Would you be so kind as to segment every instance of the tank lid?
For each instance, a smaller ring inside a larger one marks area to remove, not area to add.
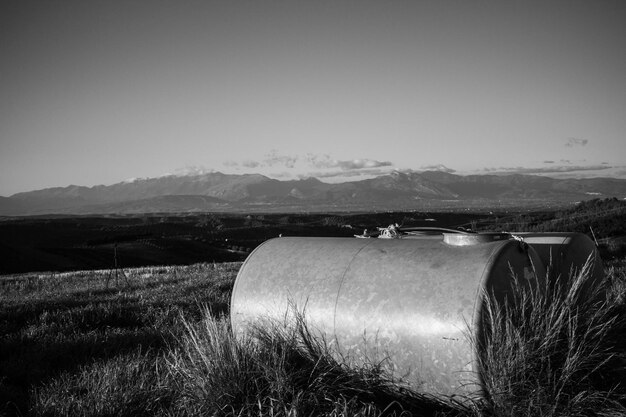
[[[503,240],[507,240],[512,237],[506,233],[443,233],[443,242],[452,246],[466,246]]]

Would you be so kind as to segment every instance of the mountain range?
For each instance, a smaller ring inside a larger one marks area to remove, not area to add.
[[[272,212],[406,210],[429,210],[447,208],[532,207],[562,205],[593,198],[626,198],[626,180],[613,178],[559,179],[530,175],[473,175],[463,176],[438,171],[412,172],[394,172],[371,179],[333,184],[325,183],[315,178],[281,181],[257,174],[231,175],[217,172],[185,176],[168,176],[122,182],[108,186],[102,185],[88,187],[72,185],[15,194],[9,197],[0,197],[0,215],[9,216],[63,214],[118,214],[191,212],[262,211]]]

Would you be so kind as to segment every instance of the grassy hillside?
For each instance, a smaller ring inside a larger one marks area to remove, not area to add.
[[[616,385],[625,374],[626,348],[623,341],[626,298],[626,261],[613,265],[608,274],[609,304],[587,306],[580,311],[571,300],[578,295],[571,290],[569,302],[556,303],[527,294],[517,306],[492,306],[493,332],[482,357],[488,396],[483,402],[437,401],[389,382],[379,363],[353,370],[334,360],[323,344],[309,337],[304,326],[294,332],[270,331],[259,333],[259,345],[232,339],[226,319],[231,288],[240,263],[234,263],[131,269],[115,281],[108,271],[77,272],[58,274],[30,274],[0,277],[0,415],[83,416],[143,415],[180,416],[203,415],[264,416],[289,415],[376,416],[380,415],[523,416],[624,415],[624,387]]]
[[[480,225],[481,229],[514,231],[545,232],[557,231],[586,233],[592,237],[592,231],[598,239],[603,239],[626,235],[626,201],[613,198],[611,199],[595,199],[583,202],[565,210],[553,211],[520,213],[512,216],[493,217],[484,219]]]

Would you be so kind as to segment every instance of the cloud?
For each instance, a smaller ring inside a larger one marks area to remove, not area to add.
[[[392,163],[388,161],[379,161],[367,159],[352,159],[354,160],[342,161],[336,161],[338,167],[344,170],[358,170],[392,166]]]
[[[586,139],[582,139],[570,137],[571,138],[567,138],[567,142],[565,144],[566,147],[585,146],[586,146],[589,141]]]
[[[350,178],[360,177],[364,179],[388,173],[393,166],[393,162],[364,158],[360,158],[340,160],[332,158],[329,154],[319,154],[293,155],[282,154],[275,150],[272,150],[261,159],[256,160],[250,159],[238,162],[230,161],[223,164],[239,172],[254,171],[275,178],[307,178],[311,177],[332,179],[336,182]],[[442,166],[437,166],[438,169],[448,169]]]
[[[364,158],[363,159],[341,160],[332,159],[328,154],[320,155],[307,154],[305,158],[308,164],[312,167],[318,169],[327,169],[338,168],[344,171],[360,170],[384,167],[388,167],[394,165],[389,161],[381,161]]]
[[[588,166],[576,165],[556,166],[532,168],[516,167],[484,168],[483,171],[493,173],[504,173],[527,174],[551,174],[564,173],[580,171],[595,171],[606,170],[612,168],[611,166],[603,164],[599,165],[586,165]]]
[[[299,158],[298,156],[284,155],[280,155],[276,150],[272,150],[269,154],[265,155],[265,159],[259,164],[264,166],[273,167],[278,165],[280,166],[284,166],[288,168],[294,168],[295,165]]]
[[[546,160],[542,162],[545,164],[552,164],[556,161],[550,160]]]
[[[241,166],[247,168],[263,168],[267,167],[272,168],[281,167],[289,169],[299,168],[300,169],[315,169],[319,170],[334,169],[339,169],[343,171],[351,171],[394,166],[390,161],[381,161],[365,158],[346,160],[339,160],[331,158],[328,154],[315,155],[313,154],[308,154],[304,156],[296,155],[283,155],[274,150],[269,153],[261,160],[247,160],[240,163],[229,163],[229,166]]]
[[[369,177],[383,175],[388,173],[390,171],[379,168],[365,168],[367,169],[351,170],[348,171],[340,170],[310,172],[305,175],[300,175],[297,177],[302,178],[314,177],[317,178],[334,178],[338,177],[345,178],[361,176],[365,177]]]
[[[306,154],[305,159],[306,163],[313,168],[320,169],[331,168],[336,166],[335,161],[327,154],[318,155],[312,154]]]
[[[448,173],[452,173],[456,172],[456,170],[449,168],[442,164],[439,164],[435,165],[422,166],[419,170],[428,171],[436,171]]]
[[[271,167],[277,167],[294,168],[299,158],[298,156],[280,155],[275,151],[271,151],[270,153],[265,155],[263,159],[259,160],[248,159],[240,162],[234,161],[227,161],[223,163],[224,166],[229,167],[239,167],[251,169]]]
[[[605,165],[591,165],[589,166],[563,166],[551,167],[545,171],[552,172],[562,172],[583,171],[589,171],[606,170],[612,167]]]
[[[242,168],[243,167],[250,168],[256,168],[260,166],[261,164],[260,162],[251,160],[246,160],[241,163]]]
[[[187,166],[183,168],[178,169],[175,171],[175,175],[180,176],[194,176],[203,175],[216,172],[212,169],[201,166],[197,166]]]

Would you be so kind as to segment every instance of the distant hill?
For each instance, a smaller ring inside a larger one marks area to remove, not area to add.
[[[579,179],[555,179],[542,176],[524,175],[476,175],[462,176],[436,171],[404,173],[398,171],[371,179],[335,184],[324,183],[314,178],[299,180],[281,181],[256,174],[228,175],[219,172],[187,176],[169,176],[123,182],[107,186],[86,187],[73,185],[15,194],[10,197],[0,197],[0,215],[85,214],[112,214],[211,211],[221,212],[226,211],[319,211],[432,209],[474,207],[535,207],[545,205],[566,205],[570,203],[595,198],[626,198],[626,180],[607,178]]]

